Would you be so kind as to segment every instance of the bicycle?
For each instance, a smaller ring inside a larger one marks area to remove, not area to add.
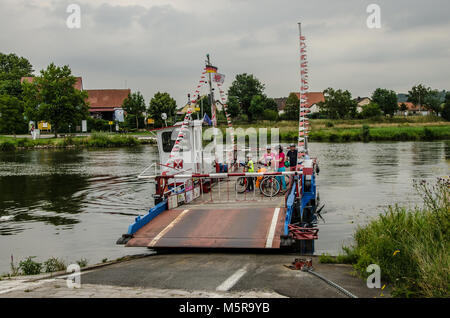
[[[255,187],[258,187],[260,191],[264,196],[269,197],[273,197],[279,194],[280,192],[285,193],[287,188],[282,191],[280,182],[278,181],[276,176],[261,176],[256,178],[253,182],[255,182]],[[236,192],[241,194],[248,190],[249,182],[249,177],[239,177],[236,181],[235,188]],[[245,164],[241,163],[239,165],[244,167],[244,172],[248,172],[248,168]],[[258,172],[266,172],[267,170],[263,168],[259,169],[258,168]],[[269,161],[268,168],[271,164]]]
[[[236,192],[241,194],[242,193],[243,193],[248,189],[249,183],[248,177],[238,177],[236,181],[235,188]],[[244,167],[243,172],[248,172],[248,168],[245,164],[241,163],[238,165]]]

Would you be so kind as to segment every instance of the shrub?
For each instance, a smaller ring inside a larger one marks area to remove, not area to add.
[[[326,253],[319,256],[319,262],[323,264],[333,264],[337,263],[336,258],[327,253]]]
[[[82,258],[76,262],[81,268],[86,267],[88,264],[88,260],[84,258]]]
[[[66,269],[67,267],[64,261],[60,259],[54,257],[52,257],[47,260],[47,261],[44,262],[44,270],[47,274],[48,273],[67,270]]]
[[[335,127],[333,126],[335,125],[331,122],[329,121],[325,123],[325,126],[329,128]]]
[[[371,141],[370,140],[370,127],[368,125],[364,125],[362,126],[361,137],[362,141],[367,142]]]
[[[371,103],[362,107],[361,117],[364,118],[372,118],[381,117],[383,113],[381,109],[378,104],[374,103]]]
[[[263,112],[263,119],[266,120],[273,121],[277,121],[279,116],[278,117],[278,113],[276,111],[269,109],[265,109]]]
[[[345,250],[347,256],[362,276],[367,276],[366,267],[371,264],[378,264],[381,269],[382,279],[393,285],[393,295],[404,297],[450,297],[450,276],[448,272],[450,265],[450,178],[441,178],[433,186],[424,181],[415,183],[414,186],[417,192],[422,196],[424,204],[422,208],[407,209],[399,206],[389,207],[386,213],[381,215],[366,226],[358,228],[354,236],[356,245]]]
[[[19,264],[19,268],[20,270],[23,275],[35,275],[40,274],[42,268],[42,264],[37,262],[33,261],[34,256],[31,256],[22,261]]]
[[[426,127],[424,127],[423,132],[423,139],[426,140],[433,140],[435,138],[435,134],[434,133],[430,128]]]
[[[0,142],[0,151],[11,151],[15,150],[16,147],[14,143],[10,141],[6,140],[7,141]]]

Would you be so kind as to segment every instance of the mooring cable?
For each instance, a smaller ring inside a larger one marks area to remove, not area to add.
[[[310,269],[309,269],[305,271],[309,273],[310,273],[322,280],[331,286],[337,289],[343,293],[347,296],[351,298],[359,298],[353,294],[337,284],[329,280],[323,276],[317,273],[314,270]]]

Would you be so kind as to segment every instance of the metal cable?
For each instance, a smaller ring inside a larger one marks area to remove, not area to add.
[[[343,293],[347,296],[351,298],[359,298],[342,287],[333,282],[329,280],[323,276],[315,272],[311,269],[307,270],[307,271],[325,282],[331,286],[337,289]]]

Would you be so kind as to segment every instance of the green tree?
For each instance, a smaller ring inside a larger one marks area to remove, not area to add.
[[[228,97],[227,105],[227,109],[229,113],[232,118],[235,118],[239,116],[241,112],[241,110],[238,98],[234,96],[229,96],[231,97]]]
[[[212,117],[211,114],[211,103],[210,94],[208,94],[200,97],[197,103],[197,108],[198,106],[201,110],[202,111],[203,109],[203,115],[201,114],[203,117],[205,113],[206,113],[210,119]]]
[[[405,103],[401,103],[400,108],[401,111],[403,112],[407,111],[407,105]]]
[[[437,115],[438,115],[442,112],[442,108],[441,106],[442,102],[440,96],[440,92],[437,90],[432,90],[430,89],[428,93],[425,97],[423,103],[424,106],[428,109],[432,111]]]
[[[169,118],[173,118],[175,114],[176,110],[176,101],[166,92],[162,93],[158,91],[151,100],[149,104],[148,112],[151,117],[155,120],[155,125],[159,127],[163,126],[164,122],[161,117],[162,113],[166,113]]]
[[[374,103],[370,103],[370,104],[363,106],[362,109],[361,116],[364,118],[372,118],[381,116],[383,114],[382,111],[378,105],[379,104]]]
[[[340,90],[342,89],[334,90],[333,88],[329,88],[324,91],[325,102],[318,103],[319,108],[321,112],[326,114],[328,118],[333,119],[355,118],[356,112],[357,102],[352,99],[352,94],[347,90]]]
[[[270,110],[275,111],[278,115],[278,106],[274,99],[272,98],[268,98],[268,97],[266,98],[265,107],[264,105],[265,110]]]
[[[412,102],[415,106],[422,106],[427,96],[430,92],[432,88],[427,87],[422,84],[418,84],[420,85],[413,86],[411,90],[409,91],[408,92],[408,102]]]
[[[263,117],[263,113],[265,109],[266,103],[266,101],[265,96],[261,95],[254,95],[252,99],[250,104],[249,111],[252,115],[252,120],[256,119],[260,119]]]
[[[250,74],[242,73],[244,74],[238,74],[232,84],[228,91],[229,98],[233,97],[237,99],[238,102],[243,113],[247,115],[249,122],[252,121],[255,114],[251,111],[251,104],[252,100],[255,95],[263,95],[264,85],[256,78]]]
[[[445,101],[443,109],[441,115],[445,120],[450,121],[450,92],[447,92],[445,97]]]
[[[23,97],[25,103],[27,118],[37,121],[42,120],[48,121],[51,125],[56,138],[59,128],[65,125],[77,125],[82,120],[88,117],[87,93],[79,90],[75,88],[76,78],[71,74],[71,70],[67,65],[59,67],[52,63],[45,70],[41,70],[40,76],[35,77],[32,83],[26,83],[23,85],[24,91]]]
[[[398,102],[397,95],[394,91],[386,89],[377,88],[374,92],[372,96],[372,101],[378,105],[385,115],[388,115],[393,116],[398,109]]]
[[[7,54],[0,53],[0,95],[3,94],[19,97],[22,91],[20,82],[22,77],[32,76],[33,68],[31,64],[27,59],[23,57],[18,57],[15,53]]]
[[[290,119],[293,120],[298,120],[299,118],[299,110],[300,104],[297,94],[293,93],[291,93],[286,101],[285,107],[284,109],[285,117]]]
[[[126,114],[134,115],[136,124],[136,129],[139,129],[139,119],[142,115],[142,114],[146,109],[145,101],[144,98],[140,92],[134,92],[136,93],[129,94],[127,98],[123,101],[123,106],[122,104],[123,109],[128,113]]]
[[[0,132],[17,135],[16,133],[26,132],[27,126],[23,116],[24,108],[23,102],[15,96],[11,96],[4,94],[6,95],[0,95]]]

